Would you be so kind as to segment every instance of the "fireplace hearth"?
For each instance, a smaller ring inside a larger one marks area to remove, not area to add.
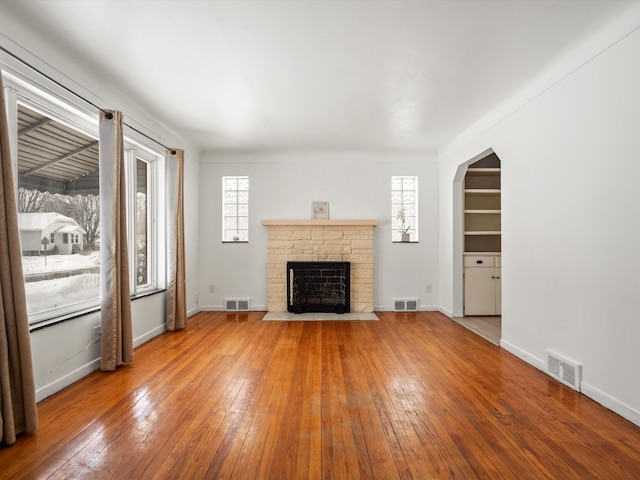
[[[326,262],[287,262],[287,308],[289,312],[297,313],[316,312],[346,313],[350,312],[350,262]]]

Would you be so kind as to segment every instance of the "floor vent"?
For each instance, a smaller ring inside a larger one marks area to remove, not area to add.
[[[580,387],[582,372],[582,365],[554,353],[547,350],[547,373],[561,382],[575,390],[580,391]]]
[[[225,299],[225,311],[250,311],[250,298],[235,298],[233,299]]]
[[[394,309],[393,311],[398,312],[418,312],[418,303],[419,303],[418,299],[393,299]]]

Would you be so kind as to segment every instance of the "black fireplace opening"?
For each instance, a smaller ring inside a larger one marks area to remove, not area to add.
[[[315,312],[346,313],[350,312],[350,262],[287,262],[287,307],[289,312],[298,313]]]

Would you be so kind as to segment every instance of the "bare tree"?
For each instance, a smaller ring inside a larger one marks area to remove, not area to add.
[[[18,211],[22,213],[33,213],[42,212],[45,205],[51,196],[50,192],[35,190],[30,190],[23,187],[18,188]]]
[[[86,232],[86,242],[87,246],[94,247],[99,234],[100,218],[100,201],[99,196],[90,194],[86,195],[77,195],[73,197],[69,197],[70,216],[75,219]]]
[[[72,211],[70,197],[66,195],[58,194],[51,194],[42,209],[43,212],[55,212],[67,216],[72,217]]]

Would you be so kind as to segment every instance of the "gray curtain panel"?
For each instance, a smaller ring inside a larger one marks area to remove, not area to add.
[[[184,237],[184,195],[183,191],[184,177],[184,150],[176,149],[167,152],[167,221],[168,271],[167,300],[167,329],[171,331],[178,330],[185,328],[187,315],[186,310],[186,291]]]
[[[23,432],[34,433],[38,428],[37,412],[29,330],[18,223],[16,196],[12,167],[6,106],[2,76],[0,71],[0,242],[0,439],[0,443],[13,444],[16,440],[16,435]]]
[[[123,136],[123,122],[122,113],[117,111],[102,111],[100,115],[99,134],[100,201],[101,213],[100,225],[101,285],[101,307],[102,335],[100,368],[104,371],[113,371],[119,366],[133,361],[133,346],[127,239],[126,195]]]

